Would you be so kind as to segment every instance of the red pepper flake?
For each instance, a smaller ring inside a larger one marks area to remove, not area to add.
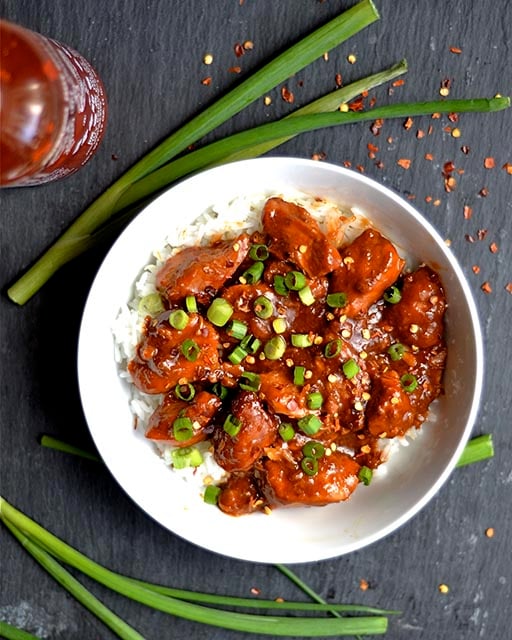
[[[477,236],[479,240],[484,240],[486,237],[488,233],[488,229],[479,229],[477,232]]]
[[[356,169],[361,173],[365,173],[365,169],[363,165],[358,164],[357,166],[356,164]]]
[[[450,91],[451,84],[451,80],[448,78],[444,78],[441,82],[441,86],[439,92],[441,96],[445,97],[449,95]]]
[[[254,44],[251,40],[247,40],[242,44],[243,48],[245,51],[249,51],[254,49]]]
[[[486,157],[484,160],[484,167],[487,169],[491,169],[495,167],[495,161],[493,157]]]
[[[421,139],[425,136],[425,132],[423,130],[419,129],[416,133],[416,135],[417,139]]]
[[[474,243],[475,242],[475,238],[472,236],[468,234],[465,234],[465,240],[470,243]]]
[[[397,164],[404,169],[407,170],[410,168],[411,164],[411,159],[405,158],[401,158],[397,160]]]
[[[407,199],[410,200],[414,200],[416,199],[416,195],[412,193],[410,193],[407,195]]]
[[[512,282],[510,282],[505,286],[505,290],[510,294],[512,294]]]
[[[493,527],[490,527],[486,529],[485,532],[486,537],[490,538],[494,537],[494,534],[495,532]]]
[[[483,187],[479,192],[478,195],[482,197],[487,197],[489,193],[488,189],[487,187]]]
[[[260,595],[261,592],[260,589],[256,588],[257,587],[252,587],[250,590],[251,594],[256,595]]]
[[[475,264],[472,266],[472,270],[475,275],[479,274],[481,270],[480,266],[479,266]]]
[[[239,58],[245,54],[245,50],[242,44],[238,42],[234,44],[234,52],[237,58]]]
[[[403,79],[396,79],[392,84],[393,87],[399,87],[404,85],[405,84],[405,80]]]
[[[341,73],[337,73],[335,76],[335,83],[337,88],[343,87],[342,86],[343,84],[342,77]]]
[[[119,156],[117,154],[113,153],[111,156],[111,159],[115,161],[119,159]]]
[[[384,164],[382,160],[379,160],[375,162],[375,164],[376,168],[381,169],[385,168],[384,167]]]
[[[433,197],[429,195],[425,197],[425,201],[428,203],[432,202],[433,198]]]
[[[431,153],[426,153],[428,154],[425,154],[424,158],[429,161],[433,161],[434,157]]]
[[[430,124],[427,131],[428,135],[431,135],[433,131],[433,126],[431,125]]]
[[[363,90],[361,94],[363,98],[367,98],[369,94],[369,91],[367,90]]]
[[[363,98],[362,96],[358,98],[349,103],[349,110],[352,111],[356,112],[363,111],[364,107],[364,103]]]
[[[463,210],[463,214],[465,219],[470,219],[472,216],[473,210],[472,212],[472,207],[465,205]]]
[[[352,164],[351,161],[347,160],[346,159],[343,163],[343,166],[346,168],[351,168]]]
[[[452,127],[451,127],[447,125],[448,126],[443,127],[443,131],[446,133],[451,133],[452,131]]]
[[[459,115],[456,113],[449,113],[447,117],[448,117],[449,121],[455,123],[459,121]]]
[[[458,47],[452,46],[449,49],[451,53],[457,54],[461,54],[462,53],[462,49]]]
[[[468,155],[470,152],[470,147],[466,145],[463,145],[461,148],[461,150],[464,155]]]
[[[376,155],[379,151],[379,148],[371,143],[367,143],[368,153],[369,158],[374,159],[375,159]]]
[[[289,89],[285,86],[281,88],[281,96],[284,101],[288,103],[293,103],[294,101],[294,95],[291,91],[287,90]]]
[[[481,289],[484,293],[488,294],[492,293],[492,288],[489,282],[487,281],[481,285]]]
[[[318,152],[320,153],[315,153],[312,155],[312,159],[318,161],[324,160],[327,156],[325,152]]]
[[[434,199],[433,206],[437,207],[440,206],[441,202],[441,200],[440,199],[436,199],[435,201]]]
[[[231,66],[233,67],[229,67],[228,71],[231,73],[237,73],[235,74],[241,73],[241,67],[239,66]]]
[[[376,97],[374,96],[370,99],[369,104],[370,107],[374,107],[377,101]]]
[[[445,191],[449,193],[455,190],[457,183],[456,179],[452,176],[445,177],[444,184]]]
[[[408,130],[412,127],[413,123],[413,119],[410,117],[408,117],[405,121],[403,125],[406,130]]]
[[[512,163],[508,163],[508,162],[504,164],[502,168],[503,169],[508,173],[506,174],[512,175]]]
[[[440,119],[441,117],[441,113],[437,112],[436,112],[432,114],[431,118],[434,119]]]
[[[368,590],[369,586],[369,584],[367,580],[363,579],[361,579],[359,585],[359,587],[361,591],[365,591]]]
[[[451,161],[447,161],[443,166],[443,174],[444,176],[448,176],[452,174],[455,169],[455,164]]]
[[[383,125],[383,119],[377,119],[371,124],[370,129],[373,135],[377,136],[380,135],[380,131]]]
[[[497,253],[499,249],[497,244],[496,242],[492,242],[489,247],[491,253],[495,254]]]
[[[201,84],[205,86],[209,86],[211,84],[212,80],[213,79],[209,76],[207,77],[206,77],[201,80]]]

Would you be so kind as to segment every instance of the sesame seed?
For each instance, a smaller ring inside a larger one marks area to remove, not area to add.
[[[265,506],[263,510],[266,515],[270,515],[272,514],[272,510],[269,506]]]
[[[256,360],[255,360],[254,356],[250,355],[248,355],[245,359],[248,364],[254,364]]]
[[[362,399],[366,401],[369,401],[371,397],[371,394],[367,392],[363,392],[362,395]]]
[[[313,374],[314,373],[310,370],[306,370],[304,375],[305,379],[311,379]]]
[[[213,477],[210,475],[206,475],[203,479],[203,484],[207,486],[213,483]]]
[[[237,252],[239,251],[240,247],[239,243],[235,243],[233,246],[233,250]]]
[[[352,264],[354,263],[354,259],[350,256],[346,256],[343,260],[344,264]]]
[[[348,329],[343,329],[341,333],[341,335],[342,337],[347,339],[351,337],[351,331]]]
[[[342,112],[347,112],[349,111],[349,107],[348,104],[344,103],[343,103],[339,105],[339,111]]]
[[[485,534],[488,538],[492,538],[494,535],[494,528],[490,527],[485,530]]]
[[[368,356],[367,352],[363,350],[359,353],[359,357],[364,360],[365,360]]]
[[[354,409],[357,411],[362,411],[364,407],[363,408],[363,404],[359,401],[354,404]]]
[[[449,588],[448,585],[444,584],[440,584],[438,587],[439,592],[443,594],[447,594],[449,592]]]
[[[362,335],[364,339],[369,340],[371,336],[370,330],[368,329],[363,329],[362,331]]]
[[[307,246],[305,245],[300,245],[299,247],[299,251],[301,254],[305,254],[307,251]]]
[[[337,380],[338,379],[336,375],[332,373],[328,375],[328,381],[332,383],[335,383]]]
[[[206,54],[203,59],[203,63],[207,65],[211,65],[213,61],[213,55],[211,54]]]
[[[416,324],[411,324],[409,328],[410,332],[410,333],[414,334],[418,333],[419,329],[419,326]]]
[[[347,56],[347,60],[350,64],[354,64],[355,63],[357,59],[355,55],[356,54],[350,54]]]
[[[291,367],[294,365],[294,362],[291,358],[287,358],[285,362],[286,364],[286,366]]]
[[[399,398],[395,396],[390,399],[390,403],[393,405],[395,405],[399,403]]]
[[[323,340],[323,337],[321,336],[316,336],[313,341],[315,345],[319,345],[322,344]]]
[[[366,454],[371,452],[371,447],[367,444],[361,447],[361,452],[365,453]]]
[[[455,138],[460,138],[461,134],[461,132],[459,128],[454,128],[451,132],[451,136]]]
[[[264,103],[267,107],[268,106],[272,103],[272,100],[270,96],[265,96],[264,99]]]

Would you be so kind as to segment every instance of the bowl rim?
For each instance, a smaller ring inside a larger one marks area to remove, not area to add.
[[[435,241],[453,272],[462,291],[468,308],[471,326],[466,329],[474,349],[475,359],[475,369],[472,381],[471,403],[464,430],[452,454],[443,471],[424,493],[422,497],[400,516],[374,533],[325,555],[318,553],[304,558],[297,556],[270,559],[245,557],[207,546],[188,537],[164,524],[135,499],[125,485],[112,470],[110,464],[105,464],[113,478],[137,507],[173,534],[195,545],[224,556],[249,561],[273,563],[300,563],[337,557],[366,547],[385,537],[402,526],[416,514],[435,496],[451,474],[468,440],[475,423],[480,406],[484,374],[484,357],[482,333],[477,307],[468,282],[454,254],[447,246],[434,226],[414,207],[391,188],[383,185],[376,180],[353,170],[328,162],[285,156],[267,156],[228,163],[199,172],[172,185],[145,207],[119,236],[107,253],[97,271],[86,299],[79,331],[77,354],[77,369],[80,398],[88,429],[101,457],[105,459],[102,444],[89,420],[89,414],[83,391],[84,369],[84,336],[86,332],[92,296],[114,247],[121,245],[130,226],[137,220],[147,217],[167,198],[170,191],[182,190],[204,179],[205,174],[223,176],[236,166],[251,171],[256,165],[266,166],[267,170],[290,165],[318,170],[331,171],[365,185],[392,200],[414,218]]]

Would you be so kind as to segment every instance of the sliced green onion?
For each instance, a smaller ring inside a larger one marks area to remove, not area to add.
[[[307,285],[298,291],[298,295],[302,303],[306,306],[311,306],[315,301],[313,294],[309,285]]]
[[[178,384],[175,386],[174,393],[177,398],[184,401],[189,402],[194,398],[195,394],[195,390],[194,386],[190,383],[183,384]]]
[[[284,279],[284,283],[289,290],[298,291],[305,287],[306,283],[306,278],[304,274],[298,271],[291,271],[286,274]]]
[[[386,290],[383,296],[384,300],[391,304],[395,304],[401,301],[401,293],[397,286],[393,285]]]
[[[183,416],[175,419],[173,423],[173,435],[175,440],[179,442],[184,442],[192,437],[194,433],[192,420],[188,417]]]
[[[347,296],[344,292],[334,293],[328,294],[326,299],[327,305],[333,308],[340,308],[346,306],[347,302]]]
[[[407,374],[402,375],[400,379],[401,384],[404,390],[409,393],[413,392],[417,388],[418,384],[418,380],[417,380],[416,376],[410,373],[405,373]]]
[[[181,352],[187,360],[191,362],[195,362],[199,355],[201,350],[198,344],[192,339],[187,338],[181,346]]]
[[[172,462],[175,469],[181,469],[191,467],[198,467],[203,463],[203,459],[202,455],[198,449],[194,447],[184,447],[182,448],[174,449],[171,453]]]
[[[301,430],[307,435],[315,435],[320,429],[322,425],[320,418],[313,414],[310,414],[298,420],[298,425]]]
[[[213,485],[209,485],[205,488],[203,499],[205,503],[212,505],[217,505],[219,496],[221,492],[221,488],[217,486]]]
[[[300,365],[298,365],[294,367],[293,377],[293,381],[295,385],[299,386],[303,386],[305,383],[305,367]]]
[[[319,392],[312,392],[307,395],[306,401],[308,408],[312,410],[316,410],[320,409],[323,403],[323,395]]]
[[[361,370],[354,359],[350,359],[344,363],[342,367],[344,375],[347,379],[351,379]]]
[[[229,320],[233,314],[233,307],[228,301],[220,297],[213,300],[207,311],[207,317],[211,323],[218,327],[223,327]]]
[[[372,479],[373,473],[372,469],[366,466],[362,466],[359,471],[358,476],[359,480],[366,486],[370,485]]]
[[[238,340],[242,340],[247,333],[248,328],[247,324],[241,321],[234,319],[236,320],[231,320],[228,324],[226,331],[229,336],[234,338]]]
[[[273,337],[265,343],[264,350],[265,356],[270,360],[276,360],[282,357],[285,352],[286,348],[286,342],[283,337],[278,335]]]
[[[313,476],[317,474],[318,470],[318,459],[311,457],[304,457],[301,461],[301,467],[305,474],[309,476]]]
[[[403,356],[406,350],[406,348],[403,344],[399,343],[393,343],[388,349],[388,353],[392,361],[396,361],[400,360]]]
[[[494,456],[494,447],[491,434],[483,434],[483,435],[477,436],[471,439],[466,445],[456,465],[458,467],[460,467],[490,458]]]
[[[240,282],[248,284],[255,284],[259,282],[263,274],[264,268],[264,263],[260,261],[256,261],[248,269],[244,271],[241,277],[239,278]]]
[[[315,440],[310,440],[303,446],[302,451],[303,455],[310,458],[319,459],[323,457],[325,453],[325,449],[324,445],[320,442],[314,441]]]
[[[75,446],[49,435],[43,434],[39,441],[42,446],[58,451],[77,456],[96,462],[102,462],[100,457],[91,452]]]
[[[228,356],[228,358],[233,365],[238,365],[244,360],[248,353],[241,345],[237,345],[233,350]]]
[[[165,308],[161,297],[159,293],[155,292],[143,297],[140,301],[138,306],[138,310],[139,314],[144,315],[148,315],[155,316],[162,312]]]
[[[188,325],[189,321],[189,317],[185,311],[180,309],[172,311],[169,316],[169,322],[173,328],[178,330],[182,330]]]
[[[327,343],[324,349],[324,353],[325,357],[329,358],[333,358],[340,354],[342,346],[342,342],[341,339],[336,339]]]
[[[313,345],[313,341],[312,337],[308,334],[291,334],[291,342],[294,347],[303,348],[311,347]]]
[[[213,385],[212,389],[213,393],[222,400],[223,400],[227,397],[228,393],[228,388],[224,386],[219,382],[217,382]]]
[[[231,414],[226,417],[223,427],[224,431],[234,438],[239,432],[241,428],[242,424],[240,420]]]
[[[272,323],[273,328],[276,334],[281,334],[285,332],[287,328],[287,324],[285,318],[279,317],[280,318],[275,318]]]
[[[256,373],[248,371],[244,371],[241,375],[239,381],[239,385],[241,389],[255,392],[259,390],[261,382],[260,381],[260,376]]]
[[[247,352],[253,354],[257,352],[261,345],[261,340],[260,340],[251,334],[244,337],[239,345]]]
[[[265,261],[270,256],[269,250],[267,246],[263,244],[253,244],[249,251],[249,257],[255,261]]]
[[[198,307],[196,298],[192,295],[190,295],[185,297],[185,305],[188,312],[193,313],[197,313],[198,311]]]
[[[271,317],[274,312],[274,308],[271,300],[270,300],[265,296],[262,295],[257,297],[254,301],[253,304],[254,311],[257,317],[263,319],[267,319]]]
[[[291,423],[284,422],[279,425],[278,431],[283,441],[287,442],[291,440],[295,435],[295,431]]]
[[[273,281],[273,286],[275,291],[280,295],[287,296],[288,294],[288,290],[285,283],[285,277],[281,275],[275,275]]]

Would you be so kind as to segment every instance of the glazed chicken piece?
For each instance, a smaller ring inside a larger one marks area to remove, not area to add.
[[[281,460],[277,459],[269,459],[264,461],[260,475],[261,489],[264,496],[270,506],[287,505],[297,505],[320,506],[347,500],[359,483],[358,474],[360,468],[359,464],[348,455],[336,449],[330,456],[323,456],[318,462],[318,472],[314,475],[308,475],[302,470],[299,459],[292,459],[288,456],[283,456]]]
[[[226,513],[233,516],[239,516],[254,512],[262,502],[258,492],[258,488],[252,473],[238,472],[233,472],[229,477],[226,483],[221,488],[221,492],[218,499],[218,505],[221,510]]]
[[[420,348],[426,348],[442,344],[444,329],[444,315],[446,307],[445,295],[438,275],[427,266],[422,266],[412,273],[404,277],[401,292],[401,300],[397,303],[386,308],[383,314],[383,321],[394,327],[394,333],[399,341],[409,345],[414,345]]]
[[[352,317],[365,313],[369,307],[380,299],[387,288],[394,284],[399,276],[405,264],[392,244],[378,232],[372,229],[367,229],[342,251],[342,265],[332,274],[330,291],[333,293],[342,292],[347,295],[347,304],[341,310],[343,314]]]
[[[366,411],[366,421],[369,432],[375,436],[391,438],[404,435],[414,424],[415,414],[411,402],[411,395],[406,392],[401,384],[399,374],[391,369],[372,379],[371,399],[368,403]]]
[[[250,245],[250,239],[247,234],[243,234],[235,239],[217,243],[212,246],[195,246],[187,247],[167,260],[156,275],[156,288],[172,303],[179,302],[187,296],[196,296],[197,301],[202,304],[208,304],[216,293],[235,272],[247,255]]]
[[[150,417],[146,434],[146,438],[180,447],[189,446],[206,439],[210,434],[209,425],[222,404],[221,400],[215,395],[206,391],[199,391],[191,402],[186,402],[177,398],[172,394],[168,394]],[[186,440],[175,440],[173,428],[174,421],[179,417],[185,417],[191,419],[194,432],[192,436]]]
[[[235,436],[229,435],[222,426],[217,426],[213,434],[214,456],[217,463],[227,471],[243,471],[248,469],[262,456],[264,449],[273,443],[277,435],[278,422],[276,418],[267,412],[256,393],[243,391],[231,403],[231,416],[236,420],[240,421],[240,430]]]
[[[128,366],[133,382],[140,390],[150,394],[165,393],[174,387],[183,379],[187,381],[197,381],[206,380],[214,382],[221,376],[218,350],[219,346],[219,337],[212,325],[197,314],[189,314],[189,324],[182,330],[175,329],[168,323],[168,312],[152,322],[149,316],[143,336],[137,347],[136,355]],[[197,347],[197,352],[188,353],[188,359],[181,350],[186,347],[188,341],[192,341]]]
[[[330,241],[320,228],[316,220],[302,207],[275,197],[269,199],[264,206],[263,215],[263,229],[270,239],[269,245],[271,253],[281,259],[289,261],[296,265],[309,277],[316,277],[328,274],[341,265],[341,257],[336,247]]]

